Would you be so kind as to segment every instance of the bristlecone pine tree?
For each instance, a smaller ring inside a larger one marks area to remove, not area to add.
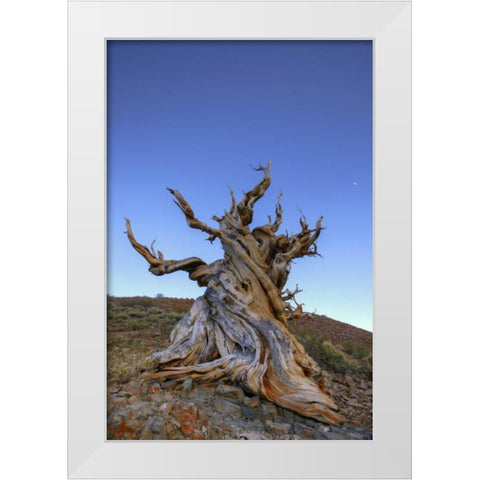
[[[177,324],[170,336],[171,345],[165,350],[154,353],[153,358],[160,371],[152,376],[159,379],[185,379],[190,376],[196,383],[212,383],[226,378],[239,385],[246,391],[305,416],[330,424],[341,424],[343,420],[335,403],[325,392],[320,368],[288,329],[288,318],[302,311],[294,296],[299,290],[291,291],[285,288],[292,261],[297,258],[317,255],[316,241],[322,229],[320,217],[314,228],[309,228],[303,213],[300,219],[301,232],[294,234],[277,234],[282,221],[281,193],[277,200],[275,220],[261,226],[250,229],[255,204],[265,193],[271,183],[270,161],[266,167],[261,166],[254,170],[263,171],[263,179],[237,203],[231,188],[231,207],[221,218],[214,216],[213,220],[218,222],[218,228],[213,228],[198,220],[189,204],[177,190],[169,189],[191,228],[207,232],[209,241],[220,240],[224,253],[224,258],[208,264],[198,257],[191,257],[180,260],[166,260],[161,252],[138,243],[133,234],[129,220],[125,220],[130,244],[150,263],[149,271],[157,277],[180,270],[187,272],[191,280],[206,288],[204,295],[196,300],[191,309]],[[296,303],[295,309],[288,303],[290,299]]]

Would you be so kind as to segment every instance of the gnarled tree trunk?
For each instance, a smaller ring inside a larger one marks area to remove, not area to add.
[[[189,312],[178,322],[171,335],[171,346],[152,355],[160,370],[153,377],[180,379],[190,377],[199,383],[216,381],[227,378],[241,385],[245,390],[305,416],[336,425],[343,422],[336,405],[319,384],[320,368],[288,329],[287,318],[294,310],[288,302],[298,291],[284,290],[292,260],[300,257],[317,255],[316,241],[322,229],[320,217],[314,229],[309,228],[303,215],[300,220],[301,230],[298,234],[276,235],[282,221],[282,208],[278,197],[275,220],[263,226],[250,229],[255,204],[264,194],[271,182],[269,166],[256,168],[264,173],[262,180],[237,203],[231,190],[232,205],[222,218],[212,217],[219,224],[218,228],[212,228],[196,218],[190,206],[178,191],[169,189],[183,213],[189,226],[207,233],[210,241],[219,240],[225,253],[224,258],[208,264],[196,256],[180,260],[165,260],[161,252],[139,244],[132,233],[130,222],[126,220],[128,238],[133,246],[150,264],[149,271],[155,275],[163,275],[179,270],[187,271],[191,279],[206,287],[205,295],[197,299]],[[301,311],[301,305],[297,304],[296,312]]]

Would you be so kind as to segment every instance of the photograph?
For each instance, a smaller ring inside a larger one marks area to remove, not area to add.
[[[106,40],[106,215],[107,221],[106,374],[106,439],[110,441],[231,440],[373,440],[373,203],[373,40]]]

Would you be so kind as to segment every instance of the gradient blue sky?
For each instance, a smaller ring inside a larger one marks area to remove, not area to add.
[[[130,218],[137,240],[148,245],[157,237],[156,247],[168,258],[178,259],[196,255],[208,262],[224,256],[219,243],[209,244],[204,233],[189,228],[165,187],[179,188],[198,218],[215,226],[212,215],[221,216],[230,203],[228,186],[232,187],[238,198],[260,180],[262,173],[253,171],[248,165],[266,164],[271,157],[272,186],[256,207],[253,225],[266,224],[268,214],[274,214],[276,196],[283,190],[284,223],[280,230],[299,231],[299,207],[312,225],[323,214],[325,227],[318,241],[318,251],[324,256],[298,259],[292,268],[288,285],[291,289],[298,283],[303,292],[296,296],[304,308],[372,331],[372,45],[370,41],[108,41],[107,91],[108,293],[116,296],[153,295],[160,293],[174,297],[199,297],[203,291],[183,271],[157,278],[148,272],[145,260],[132,249],[124,233],[124,217]]]

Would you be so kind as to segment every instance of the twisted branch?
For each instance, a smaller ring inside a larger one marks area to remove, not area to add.
[[[264,171],[264,176],[262,179],[253,189],[246,193],[241,201],[237,206],[236,209],[243,225],[245,226],[250,224],[253,219],[253,208],[256,202],[261,198],[262,198],[271,183],[270,169],[271,163],[270,159],[266,167],[260,166],[256,168],[252,167],[255,171]]]
[[[203,284],[202,277],[207,273],[207,269],[202,267],[207,267],[207,264],[201,259],[197,257],[191,257],[180,260],[165,260],[163,254],[158,249],[155,253],[152,242],[151,249],[139,243],[136,239],[132,231],[129,219],[125,218],[126,227],[127,229],[126,233],[130,242],[133,247],[150,265],[149,270],[153,275],[160,276],[172,273],[179,270],[188,272],[191,279],[196,280],[201,284]]]
[[[211,242],[217,238],[222,239],[223,237],[222,232],[209,226],[205,223],[200,221],[196,218],[192,209],[188,202],[184,198],[178,190],[167,188],[167,190],[177,199],[173,201],[180,209],[184,213],[187,223],[190,227],[194,229],[198,229],[204,232],[209,234],[208,240]]]

